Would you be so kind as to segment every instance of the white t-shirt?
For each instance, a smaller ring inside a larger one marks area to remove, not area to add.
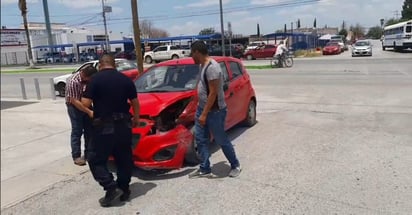
[[[280,55],[283,54],[284,50],[287,50],[286,46],[283,44],[279,44],[277,47],[276,51],[276,55]]]

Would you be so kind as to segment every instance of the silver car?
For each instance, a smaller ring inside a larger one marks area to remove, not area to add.
[[[370,42],[371,41],[365,40],[359,40],[354,44],[352,46],[352,57],[359,56],[372,56],[372,46]]]

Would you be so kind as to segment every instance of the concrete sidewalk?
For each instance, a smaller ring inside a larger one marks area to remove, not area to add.
[[[81,167],[74,165],[70,153],[70,125],[68,117],[66,113],[66,108],[63,100],[58,101],[42,100],[41,102],[37,102],[25,105],[1,110],[1,209],[9,207],[43,191],[47,190],[54,184],[62,181],[69,180],[78,175],[89,171],[87,166]]]

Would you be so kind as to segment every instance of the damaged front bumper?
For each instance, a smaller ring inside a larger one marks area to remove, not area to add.
[[[189,129],[182,125],[176,125],[173,129],[163,132],[156,131],[154,121],[149,119],[140,119],[140,126],[132,129],[132,137],[133,157],[134,165],[142,169],[150,170],[153,169],[176,169],[182,167],[187,149],[192,144],[193,138],[193,134]]]

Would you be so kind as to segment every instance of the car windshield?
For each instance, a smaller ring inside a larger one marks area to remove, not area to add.
[[[128,71],[126,70],[136,69],[137,67],[138,66],[134,63],[132,63],[128,61],[116,61],[116,67],[119,72]]]
[[[153,67],[146,72],[140,77],[135,81],[136,88],[138,93],[159,92],[172,92],[194,90],[197,84],[199,77],[200,69],[199,65],[192,64],[190,65],[183,65],[161,66],[157,66]]]
[[[367,46],[370,44],[368,42],[364,41],[358,41],[360,42],[356,42],[355,45],[356,46]]]

